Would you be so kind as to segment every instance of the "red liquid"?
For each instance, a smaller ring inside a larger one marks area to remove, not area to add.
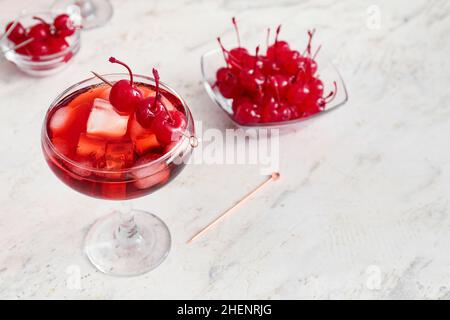
[[[51,145],[47,139],[43,139],[43,148],[46,159],[53,172],[64,182],[72,188],[89,196],[106,199],[120,200],[135,198],[151,193],[171,181],[181,170],[185,163],[184,161],[158,161],[148,164],[165,155],[174,145],[161,145],[151,130],[143,128],[134,118],[134,114],[126,115],[117,113],[109,104],[108,98],[110,86],[100,85],[82,89],[64,98],[56,107],[52,108],[47,117],[46,128]],[[161,90],[163,102],[168,109],[175,108],[184,113],[184,109],[180,100],[169,92]],[[146,98],[155,94],[154,87],[146,84],[136,83]],[[190,150],[183,150],[178,156],[179,160],[190,155]]]

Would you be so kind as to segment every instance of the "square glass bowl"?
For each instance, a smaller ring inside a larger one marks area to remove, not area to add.
[[[320,53],[316,60],[318,67],[317,73],[324,84],[324,90],[325,94],[334,89],[333,82],[336,81],[337,89],[337,94],[333,101],[327,104],[326,108],[322,111],[308,117],[299,118],[287,121],[280,122],[258,123],[244,125],[237,122],[233,117],[232,104],[232,99],[228,99],[222,96],[218,88],[214,84],[216,80],[216,71],[220,68],[225,66],[224,58],[221,49],[209,51],[202,55],[201,60],[201,69],[204,87],[210,97],[225,114],[229,117],[236,127],[244,129],[257,128],[276,129],[287,129],[293,127],[298,127],[308,121],[329,113],[344,105],[348,100],[348,93],[343,79],[336,67],[330,62],[322,58]]]

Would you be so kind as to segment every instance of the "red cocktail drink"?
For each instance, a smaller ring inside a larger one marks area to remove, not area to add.
[[[45,127],[48,138],[43,141],[44,154],[50,167],[59,178],[72,188],[89,196],[106,199],[121,200],[139,197],[153,192],[173,179],[180,171],[185,164],[180,158],[187,156],[185,152],[175,154],[183,145],[183,140],[166,145],[159,142],[153,129],[141,127],[134,114],[120,113],[116,111],[109,101],[110,86],[106,84],[98,84],[84,87],[73,92],[56,102],[47,115]],[[184,109],[182,101],[175,95],[163,89],[160,98],[169,110],[177,110],[190,117]],[[137,87],[142,91],[145,97],[154,97],[156,91],[154,85],[137,82]],[[164,159],[168,160],[172,157],[179,158],[178,161],[160,161]]]

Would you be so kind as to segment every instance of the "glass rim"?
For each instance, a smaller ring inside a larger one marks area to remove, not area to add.
[[[47,128],[48,118],[50,113],[60,101],[66,97],[68,93],[76,88],[83,89],[82,85],[94,80],[99,80],[95,85],[103,83],[101,80],[94,76],[93,76],[75,84],[66,89],[56,97],[47,110],[42,127],[41,140],[45,145],[49,146],[53,153],[60,159],[74,167],[94,173],[105,174],[105,175],[127,173],[146,168],[156,164],[161,163],[177,155],[182,150],[178,150],[185,142],[187,139],[187,145],[190,146],[189,142],[190,138],[186,137],[186,131],[187,133],[192,126],[192,131],[194,131],[192,115],[190,110],[185,100],[172,88],[163,82],[159,82],[161,88],[165,89],[179,99],[185,113],[187,120],[187,124],[181,139],[177,143],[171,150],[162,156],[151,161],[140,165],[118,170],[109,170],[94,168],[82,165],[76,161],[62,154],[54,145],[49,136]],[[129,77],[129,73],[110,73],[100,75],[109,81],[108,77],[115,76],[120,76]],[[137,74],[133,74],[134,79],[146,79],[144,80],[155,82],[154,78]],[[160,171],[155,171],[156,172],[149,174],[152,175]],[[191,134],[195,137],[195,131]]]
[[[342,90],[344,95],[343,99],[330,107],[312,115],[306,117],[288,120],[289,121],[258,123],[242,124],[235,120],[232,114],[227,111],[222,104],[222,103],[217,97],[218,93],[215,92],[208,80],[208,76],[205,67],[205,61],[209,56],[221,54],[221,48],[212,49],[202,54],[201,59],[201,69],[203,86],[208,95],[218,107],[218,108],[222,110],[233,123],[237,126],[244,129],[273,129],[287,127],[313,119],[329,113],[346,104],[349,98],[347,88],[344,80],[341,74],[335,65],[331,61],[327,61],[327,63],[334,71],[337,74],[339,82],[342,86]]]

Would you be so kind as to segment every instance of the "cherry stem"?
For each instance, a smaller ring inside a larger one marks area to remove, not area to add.
[[[337,94],[337,84],[335,80],[333,83],[334,87],[334,91],[332,91],[323,99],[325,100],[329,99],[329,100],[325,102],[329,103],[334,100]]]
[[[312,58],[314,61],[320,51],[322,47],[322,45],[319,45],[317,49]]]
[[[258,45],[255,50],[255,60],[253,68],[254,71],[256,71],[258,61],[259,57],[259,54],[260,46]]]
[[[227,54],[228,52],[223,45],[223,44],[220,37],[217,37],[217,40],[221,48],[225,62],[226,62],[226,63],[228,67],[229,63],[227,59]]]
[[[152,72],[154,77],[156,89],[156,93],[153,107],[156,108],[156,104],[161,97],[159,86],[160,84],[160,77],[158,71],[154,68],[153,67]],[[161,100],[160,102],[161,104],[164,108],[166,112],[170,119],[171,123],[173,123],[173,118],[169,111],[165,105]]]
[[[276,30],[275,43],[274,45],[275,47],[275,61],[278,62],[277,47],[278,39],[281,29],[281,24],[279,25],[278,26]]]
[[[154,77],[156,88],[156,92],[154,104],[154,107],[156,107],[157,100],[159,99],[159,87],[160,77],[158,71],[154,68],[153,67],[152,72]]]
[[[236,58],[229,54],[228,50],[224,47],[221,41],[221,38],[219,37],[218,36],[217,40],[221,48],[225,62],[226,62],[227,67],[230,67],[230,63],[229,60],[233,60],[232,61],[236,66],[238,69],[242,70],[242,66],[240,65],[240,61],[236,60]]]
[[[49,25],[48,21],[47,23],[43,18],[37,16],[33,16],[32,18],[41,22],[47,25]]]
[[[281,25],[278,25],[277,29],[276,29],[275,44],[279,43],[278,42],[278,38],[281,30]]]
[[[241,46],[240,36],[237,24],[235,17],[232,17],[232,23],[235,29],[237,37],[238,45],[239,49]]]
[[[132,87],[134,83],[133,74],[133,73],[130,67],[126,64],[121,61],[116,59],[117,58],[111,57],[109,58],[109,62],[119,64],[123,66],[128,70],[130,77],[130,83]]]
[[[309,37],[307,46],[306,51],[307,54],[308,52],[308,56],[311,57],[311,46],[313,37],[315,33],[315,29],[311,29],[313,30],[308,30],[308,37]]]

